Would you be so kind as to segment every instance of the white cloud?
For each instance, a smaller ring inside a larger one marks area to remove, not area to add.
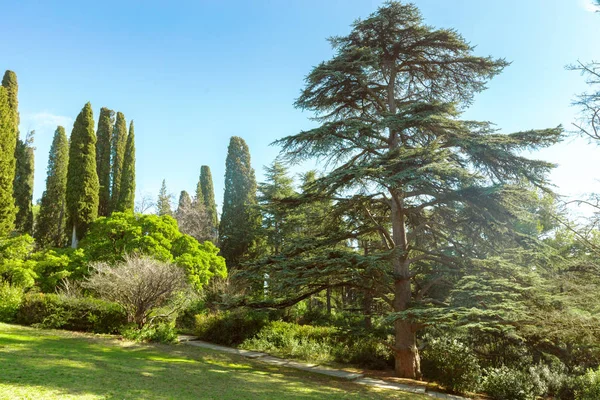
[[[39,112],[21,116],[21,127],[27,130],[44,130],[49,129],[54,130],[59,125],[63,126],[68,132],[73,123],[72,117],[56,115],[48,112]]]
[[[595,12],[600,11],[600,8],[595,0],[580,0],[581,5],[586,11],[591,12]]]

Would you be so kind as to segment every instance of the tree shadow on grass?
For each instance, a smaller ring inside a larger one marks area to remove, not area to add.
[[[42,331],[28,328],[10,326],[9,334],[1,331],[7,325],[0,325],[0,396],[41,398],[178,399],[318,399],[384,398],[415,399],[419,397],[397,393],[376,393],[352,384],[261,364],[235,356],[216,353],[186,346],[146,345],[124,345],[114,340],[102,338],[73,337],[68,333]]]

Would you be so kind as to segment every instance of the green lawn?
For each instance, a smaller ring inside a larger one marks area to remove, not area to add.
[[[56,330],[42,330],[0,323],[0,399],[227,399],[387,399],[422,400],[429,397],[389,391],[377,391],[354,384],[299,371],[274,367],[233,355],[227,355],[185,345],[138,345],[96,335],[88,335]]]

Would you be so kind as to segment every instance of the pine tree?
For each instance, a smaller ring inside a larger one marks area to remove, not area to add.
[[[47,246],[62,247],[66,244],[67,238],[65,234],[66,210],[66,193],[68,162],[69,145],[64,128],[60,126],[56,129],[50,151],[47,170],[46,189],[43,194],[41,199],[39,215],[35,230],[35,237],[41,246]]]
[[[111,184],[111,146],[112,132],[114,128],[114,111],[107,108],[103,107],[100,112],[98,123],[96,150],[96,166],[100,188],[99,196],[98,216],[109,216]]]
[[[172,216],[171,201],[171,196],[167,193],[166,180],[163,179],[160,191],[159,192],[158,199],[156,205],[156,211],[157,215],[161,216],[168,215]]]
[[[67,233],[71,233],[71,247],[76,248],[79,240],[84,236],[90,223],[97,219],[99,198],[99,183],[96,168],[96,137],[94,131],[94,122],[91,104],[88,102],[77,117],[74,124],[70,139],[66,198],[68,222],[67,227]]]
[[[16,164],[15,153],[18,131],[18,115],[16,112],[18,87],[16,80],[16,75],[11,71],[6,71],[0,87],[0,236],[8,235],[14,228],[14,224],[17,210],[14,203],[13,190],[13,186]]]
[[[260,228],[260,215],[257,209],[256,191],[257,187],[254,170],[251,166],[250,153],[247,145],[242,138],[233,136],[230,140],[226,162],[225,187],[222,216],[219,231],[219,238],[221,253],[226,260],[228,267],[235,268],[248,256],[253,247],[257,232]]]
[[[210,225],[212,239],[210,240],[216,241],[218,236],[218,228],[219,224],[218,219],[217,208],[215,200],[213,182],[210,167],[205,165],[201,167],[199,183],[200,190],[196,192],[201,193],[204,204],[204,209],[207,214],[207,219]]]
[[[432,321],[416,321],[416,315],[444,305],[434,296],[440,285],[447,285],[481,256],[481,250],[511,237],[510,225],[518,211],[514,209],[524,195],[523,182],[545,189],[552,164],[523,157],[522,150],[549,146],[561,140],[562,127],[500,135],[490,123],[459,120],[459,110],[472,102],[474,94],[484,89],[487,81],[508,65],[505,60],[473,56],[473,48],[456,31],[425,26],[415,5],[388,2],[368,18],[355,23],[349,35],[330,39],[335,51],[333,58],[316,66],[306,79],[306,85],[296,103],[296,107],[315,112],[319,127],[279,140],[284,155],[291,163],[313,158],[327,161],[326,174],[310,185],[312,195],[305,197],[306,201],[335,200],[335,214],[350,216],[362,214],[359,225],[342,220],[347,226],[344,233],[334,230],[324,238],[318,238],[282,258],[287,264],[288,292],[298,300],[336,284],[379,288],[379,297],[389,304],[395,331],[394,351],[396,375],[407,378],[420,378],[420,361],[415,335],[420,327]],[[383,250],[364,254],[330,251],[328,258],[303,258],[319,247],[325,248],[374,234],[379,235]]]
[[[125,154],[127,138],[127,130],[126,121],[123,113],[117,112],[116,120],[112,137],[111,150],[111,183],[112,181],[111,195],[110,210],[111,212],[117,209],[117,205],[120,197],[120,190],[122,179],[123,163]]]
[[[34,131],[30,131],[24,140],[18,139],[15,151],[16,165],[15,175],[13,185],[13,189],[15,204],[17,207],[17,213],[15,221],[15,228],[18,232],[31,235],[33,234],[33,204],[34,164],[34,154],[33,139]]]
[[[123,163],[122,175],[120,189],[119,200],[117,206],[117,211],[126,212],[133,212],[135,205],[135,145],[134,126],[133,121],[131,121],[128,135]]]

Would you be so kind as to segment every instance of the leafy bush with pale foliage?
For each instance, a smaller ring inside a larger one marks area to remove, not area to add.
[[[179,296],[180,293],[189,289],[184,269],[176,265],[154,259],[148,256],[132,255],[126,255],[123,262],[112,263],[100,262],[91,264],[92,274],[83,282],[84,287],[91,290],[103,299],[120,304],[127,312],[128,320],[137,324],[140,328],[158,317],[164,318],[175,313],[184,306],[185,296]],[[155,313],[162,306],[164,313],[160,315]]]

